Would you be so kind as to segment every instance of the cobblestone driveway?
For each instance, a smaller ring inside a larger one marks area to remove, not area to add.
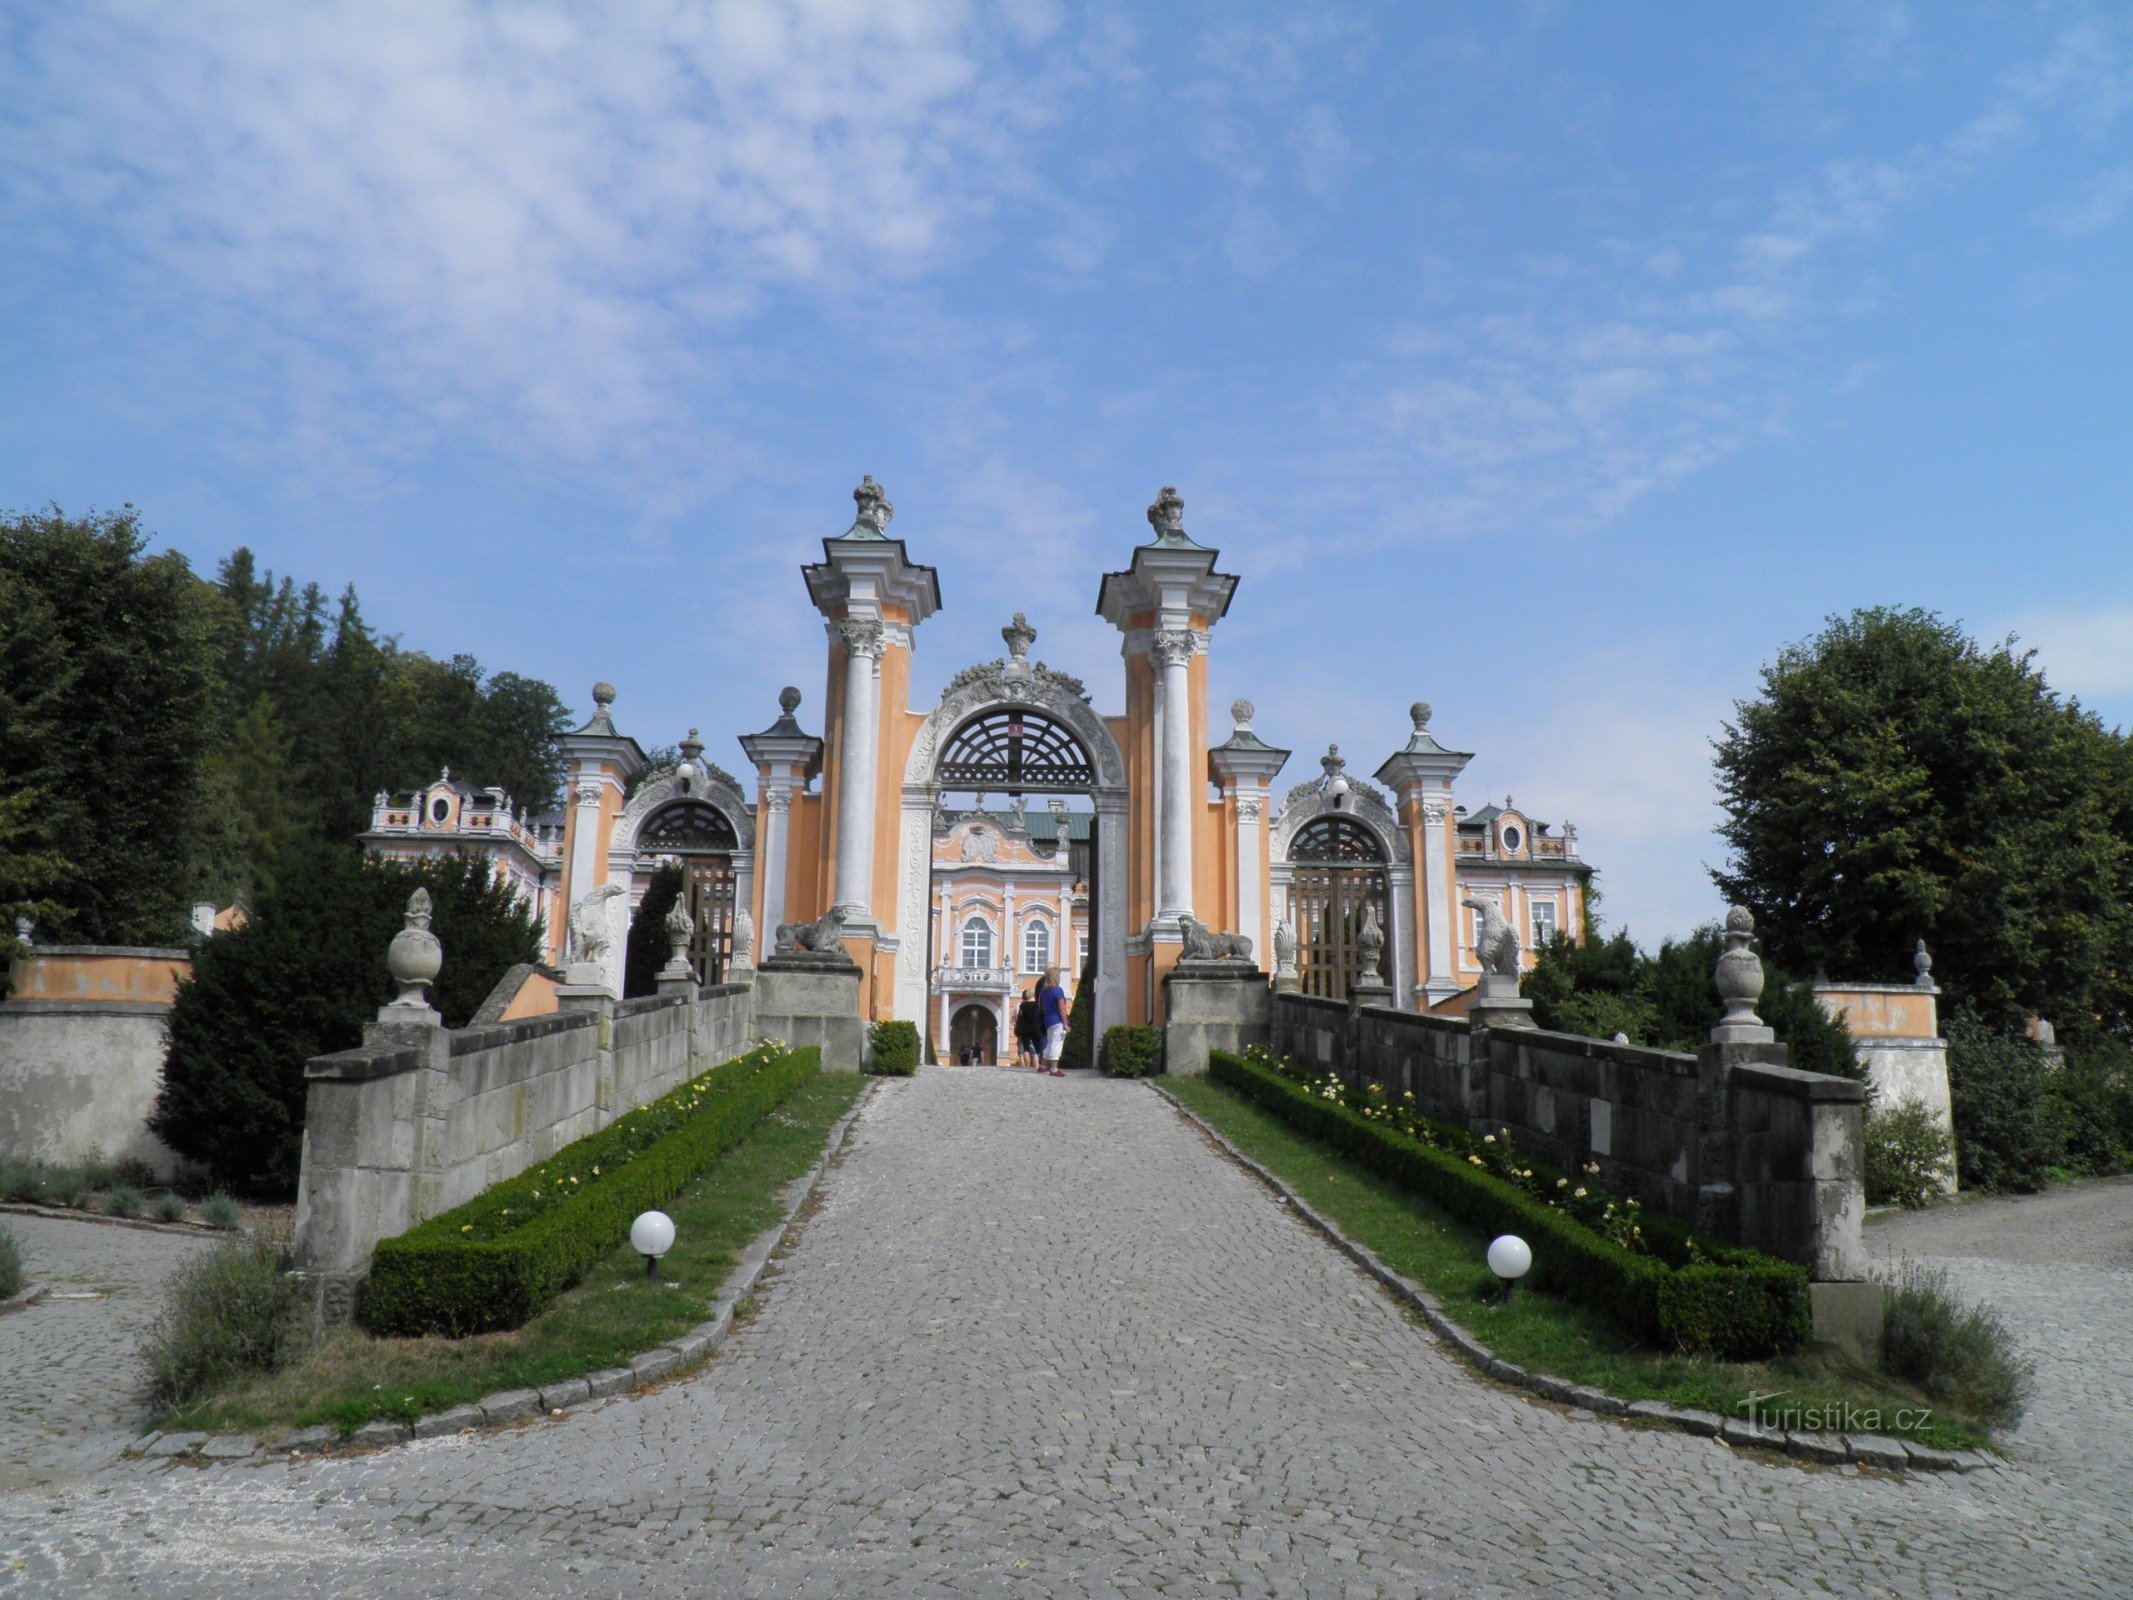
[[[2129,1275],[2102,1272],[2067,1289],[2062,1268],[1997,1281],[2052,1308],[2047,1342],[2085,1323],[2079,1359],[2050,1366],[2041,1427],[2016,1470],[1899,1480],[1743,1460],[1711,1441],[1569,1416],[1474,1380],[1349,1266],[1176,1118],[1144,1085],[930,1069],[878,1097],[759,1318],[704,1372],[661,1391],[499,1436],[438,1441],[348,1460],[237,1467],[121,1465],[57,1493],[0,1496],[0,1586],[44,1594],[545,1596],[980,1595],[2111,1595],[2133,1593],[2133,1554],[2125,1546]]]

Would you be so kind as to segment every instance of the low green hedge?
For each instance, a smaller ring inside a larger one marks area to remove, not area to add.
[[[869,1031],[867,1071],[876,1075],[909,1076],[914,1074],[919,1063],[920,1043],[917,1027],[913,1022],[901,1020],[874,1022]]]
[[[1512,1232],[1526,1240],[1533,1252],[1532,1280],[1545,1289],[1605,1313],[1633,1337],[1648,1344],[1740,1360],[1757,1359],[1798,1349],[1812,1333],[1807,1274],[1803,1270],[1750,1249],[1701,1238],[1660,1218],[1645,1225],[1653,1254],[1635,1254],[1453,1151],[1433,1148],[1309,1091],[1268,1069],[1224,1052],[1211,1054],[1209,1075],[1217,1082],[1472,1226],[1490,1233]]]
[[[455,1337],[521,1326],[625,1238],[635,1217],[683,1190],[820,1069],[819,1050],[760,1046],[561,1150],[549,1160],[377,1247],[361,1300],[361,1319],[375,1333],[390,1336],[441,1334]]]
[[[1161,1028],[1147,1025],[1116,1025],[1104,1031],[1101,1052],[1101,1070],[1107,1076],[1135,1078],[1161,1073],[1163,1066],[1163,1032]]]

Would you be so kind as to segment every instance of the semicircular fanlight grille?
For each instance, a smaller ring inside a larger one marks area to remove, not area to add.
[[[1370,829],[1351,818],[1331,816],[1314,819],[1298,833],[1290,849],[1290,861],[1342,865],[1372,865],[1384,863],[1386,856],[1382,844]]]
[[[730,851],[737,849],[738,839],[732,824],[720,810],[706,802],[686,800],[667,805],[647,821],[639,836],[640,849],[657,853],[676,853]]]
[[[944,787],[1014,793],[1037,789],[1084,789],[1095,783],[1095,770],[1084,748],[1064,726],[1036,712],[1003,708],[983,714],[960,726],[946,743],[937,764],[936,782]]]

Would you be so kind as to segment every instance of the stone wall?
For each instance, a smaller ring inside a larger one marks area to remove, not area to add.
[[[61,1162],[94,1157],[141,1159],[161,1178],[173,1177],[183,1163],[146,1126],[160,1092],[167,1023],[177,983],[190,973],[190,956],[184,950],[84,946],[42,946],[12,964],[9,999],[0,1004],[0,1156]]]
[[[569,1002],[556,1014],[459,1030],[388,1024],[374,1025],[364,1046],[311,1061],[296,1222],[298,1258],[305,1271],[328,1276],[360,1273],[376,1243],[473,1197],[745,1049],[756,1032],[752,986],[733,984],[618,1003],[605,999]]]
[[[1476,1028],[1457,1020],[1281,993],[1274,998],[1270,1040],[1273,1050],[1358,1086],[1375,1082],[1396,1098],[1411,1092],[1424,1114],[1482,1133],[1508,1127],[1518,1147],[1567,1172],[1597,1161],[1602,1185],[1662,1214],[1726,1240],[1749,1244],[1808,1268],[1818,1279],[1851,1280],[1864,1276],[1859,1084],[1786,1067],[1781,1046],[1713,1045],[1694,1056],[1530,1029]]]

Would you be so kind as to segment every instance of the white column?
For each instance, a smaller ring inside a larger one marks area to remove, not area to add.
[[[1237,902],[1239,910],[1239,930],[1252,939],[1255,956],[1268,971],[1272,971],[1271,928],[1265,923],[1261,897],[1262,831],[1264,797],[1258,792],[1246,792],[1237,796]]]
[[[1127,800],[1122,794],[1097,796],[1095,881],[1090,887],[1097,978],[1093,1038],[1100,1044],[1104,1029],[1126,1020]]]
[[[1164,703],[1158,789],[1158,814],[1162,844],[1157,916],[1160,921],[1173,922],[1191,912],[1192,852],[1192,775],[1190,770],[1188,665],[1195,645],[1191,631],[1182,629],[1157,632],[1151,640],[1151,653],[1160,668]]]
[[[878,697],[875,665],[884,647],[880,623],[850,619],[838,625],[846,652],[846,668],[836,842],[835,906],[852,924],[873,923],[871,907]]]
[[[1428,1001],[1433,1004],[1459,991],[1454,969],[1452,905],[1455,895],[1456,871],[1449,882],[1439,881],[1446,872],[1446,832],[1451,803],[1447,798],[1435,797],[1423,799],[1423,859],[1416,863],[1416,873],[1426,892],[1428,909],[1429,958],[1426,990]]]
[[[788,836],[788,816],[793,794],[789,787],[778,785],[765,790],[766,814],[760,849],[764,884],[763,911],[757,931],[758,956],[767,956],[774,947],[776,926],[786,919],[786,903]]]

